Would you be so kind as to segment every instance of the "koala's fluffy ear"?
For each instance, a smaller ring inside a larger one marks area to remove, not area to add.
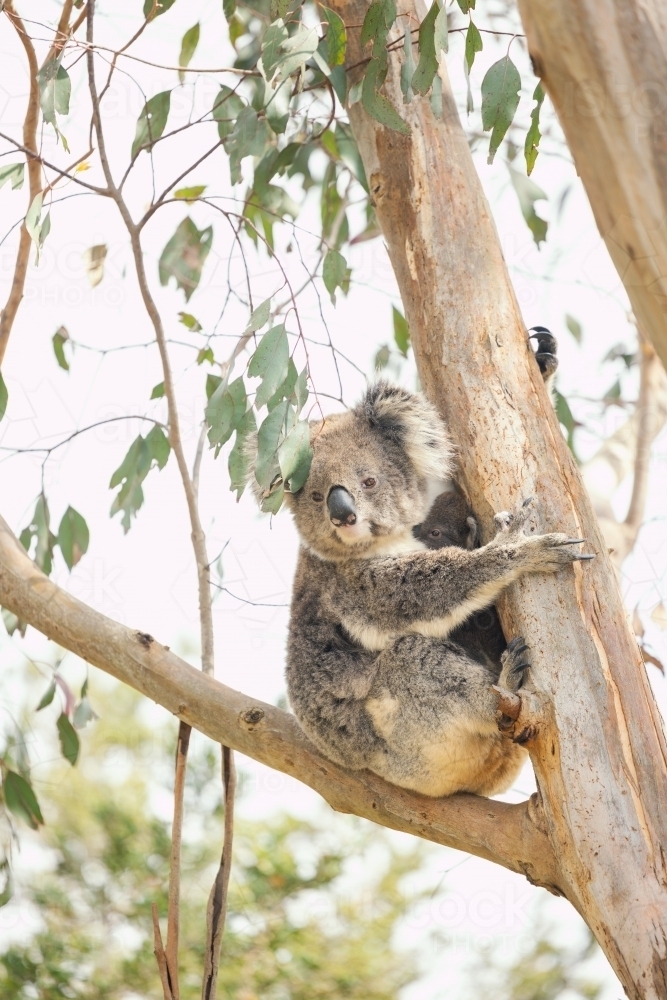
[[[371,386],[357,408],[357,413],[368,421],[372,428],[403,448],[411,461],[418,475],[428,478],[445,478],[451,474],[454,449],[443,420],[435,408],[424,396],[411,393],[382,379]]]

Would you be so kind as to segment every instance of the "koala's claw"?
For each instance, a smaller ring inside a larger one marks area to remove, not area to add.
[[[537,348],[535,355],[537,362],[543,377],[546,379],[550,376],[557,370],[559,362],[556,355],[557,349],[557,340],[546,327],[537,326],[532,328],[529,340],[537,339]]]
[[[533,495],[523,501],[517,511],[513,513],[506,511],[499,512],[494,515],[494,522],[498,532],[504,535],[513,534],[519,534],[530,515],[532,505],[535,499]]]
[[[512,640],[501,656],[502,669],[498,683],[500,687],[515,693],[522,686],[525,672],[531,665],[523,656],[529,649],[522,636]]]

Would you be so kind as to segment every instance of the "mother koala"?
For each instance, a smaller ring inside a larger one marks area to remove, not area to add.
[[[372,386],[354,409],[312,425],[313,462],[305,485],[288,499],[301,542],[291,606],[286,673],[290,703],[304,731],[328,758],[350,769],[367,768],[394,784],[436,797],[464,791],[490,796],[509,788],[524,762],[526,750],[498,731],[493,683],[517,691],[527,666],[522,639],[511,642],[498,671],[473,659],[449,637],[458,624],[495,601],[501,591],[524,574],[557,571],[585,557],[573,547],[581,541],[559,533],[525,535],[528,503],[515,514],[496,514],[498,533],[488,545],[470,550],[450,546],[429,552],[410,530],[423,516],[451,473],[452,444],[441,417],[425,399],[384,381]]]

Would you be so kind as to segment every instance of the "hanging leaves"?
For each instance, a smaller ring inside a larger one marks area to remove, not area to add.
[[[535,211],[535,203],[540,200],[548,200],[545,192],[533,181],[527,176],[508,165],[511,180],[518,197],[523,216],[533,235],[534,240],[539,249],[541,242],[545,241],[548,228],[548,223]]]
[[[436,18],[434,28],[434,40],[435,54],[438,61],[441,57],[441,53],[448,53],[448,22],[447,17],[446,4],[443,4]]]
[[[188,215],[179,225],[174,234],[166,245],[159,259],[159,279],[162,286],[167,285],[170,278],[174,277],[177,287],[183,290],[187,302],[199,285],[203,267],[212,245],[213,233],[212,225],[200,231]]]
[[[401,66],[401,89],[404,96],[404,104],[410,104],[414,95],[412,88],[412,80],[415,70],[415,66],[412,48],[412,31],[409,25],[405,28],[404,39],[404,57]]]
[[[1,370],[0,372],[0,422],[4,417],[8,403],[8,392]]]
[[[304,420],[298,422],[293,428],[280,446],[278,455],[283,484],[293,493],[297,492],[304,484],[309,474],[313,453],[310,442],[310,428],[308,422]]]
[[[62,138],[64,147],[68,150],[67,141],[58,128],[56,114],[65,115],[69,114],[69,107],[71,92],[71,81],[67,72],[61,64],[64,51],[63,49],[58,57],[48,60],[42,67],[37,75],[40,97],[40,105],[44,121],[52,125],[58,138]]]
[[[330,295],[332,303],[336,305],[335,291],[337,287],[341,287],[345,292],[347,284],[349,288],[349,280],[350,272],[345,258],[342,254],[335,250],[329,250],[325,258],[323,266],[323,281],[326,288]]]
[[[62,755],[73,767],[76,763],[78,758],[80,747],[80,741],[77,733],[67,715],[63,711],[60,715],[57,721],[57,728]]]
[[[437,0],[434,0],[419,29],[419,61],[411,82],[413,91],[422,95],[427,94],[431,87],[438,68],[438,59],[436,53],[434,33],[436,20],[440,12]]]
[[[198,21],[183,35],[179,57],[179,66],[184,68],[188,67],[198,45],[200,37],[200,25]],[[179,70],[179,79],[182,84],[186,75]]]
[[[279,473],[277,451],[283,431],[283,427],[287,413],[289,402],[285,400],[269,413],[259,428],[257,441],[258,447],[255,469],[256,481],[266,492],[274,479]]]
[[[557,390],[555,390],[556,409],[556,413],[560,422],[566,430],[568,446],[576,460],[578,461],[578,457],[574,445],[574,432],[577,427],[581,426],[579,422],[575,420],[566,398]]]
[[[408,349],[410,345],[410,337],[408,325],[405,318],[395,306],[392,306],[392,312],[394,335],[394,340],[399,350],[404,357],[407,357]]]
[[[257,407],[265,405],[274,394],[286,377],[288,369],[289,347],[285,326],[281,324],[269,330],[262,338],[250,361],[248,368],[248,376],[260,376],[263,380],[256,393],[255,402]]]
[[[259,119],[256,112],[251,107],[243,107],[238,116],[232,130],[224,140],[225,149],[229,155],[230,167],[230,175],[232,184],[240,183],[242,179],[240,166],[243,158],[249,155],[261,155],[269,138],[266,121]]]
[[[50,515],[47,501],[44,494],[40,494],[37,500],[35,508],[30,524],[21,532],[19,540],[29,554],[34,540],[36,542],[33,558],[37,566],[48,576],[52,570],[54,548],[57,543],[57,538],[50,530]]]
[[[151,468],[156,465],[161,471],[166,464],[170,453],[170,444],[162,429],[156,425],[145,438],[140,434],[131,445],[122,463],[111,477],[110,488],[121,487],[113,502],[110,512],[110,516],[123,511],[122,524],[125,534],[130,530],[132,516],[136,516],[144,501],[142,484]]]
[[[131,158],[133,162],[142,150],[149,150],[153,145],[163,134],[169,114],[171,91],[165,91],[157,94],[148,100],[144,106],[137,121],[135,136],[131,150]]]
[[[486,73],[481,85],[482,101],[482,123],[485,131],[492,130],[487,162],[491,164],[499,147],[511,124],[519,104],[519,93],[521,85],[520,74],[509,56],[505,56],[492,65]]]
[[[64,352],[64,344],[70,339],[68,331],[64,326],[60,326],[53,336],[52,342],[54,353],[58,364],[64,371],[69,371],[69,363]]]
[[[20,189],[23,185],[25,172],[23,163],[13,163],[0,167],[0,188],[10,180],[12,189]]]
[[[533,100],[537,101],[531,112],[531,123],[526,136],[524,147],[524,152],[527,169],[527,174],[530,175],[534,167],[539,151],[538,147],[541,137],[540,126],[540,113],[545,97],[544,89],[539,81],[533,94]]]
[[[225,85],[221,85],[220,90],[216,96],[212,109],[212,115],[217,124],[219,137],[222,141],[233,132],[236,119],[245,106],[244,102],[232,89]]]
[[[247,406],[247,395],[242,377],[235,379],[228,387],[222,380],[210,396],[205,413],[207,423],[209,427],[208,438],[211,447],[215,447],[215,458],[245,415]]]
[[[333,68],[344,64],[346,51],[347,37],[344,21],[336,12],[325,6],[320,6],[321,13],[327,26],[325,41],[326,45],[326,57],[329,67]]]
[[[104,276],[104,266],[107,254],[107,246],[104,244],[98,244],[87,249],[82,256],[87,277],[91,287],[95,287],[100,284]]]
[[[148,20],[152,20],[169,10],[176,0],[158,0],[156,5],[153,0],[144,0],[143,11],[144,18]]]
[[[39,264],[42,249],[51,227],[50,212],[47,212],[46,216],[42,219],[43,196],[41,191],[33,199],[25,218],[25,227],[36,247],[36,252],[35,265]]]
[[[465,52],[464,57],[468,75],[473,65],[476,53],[483,51],[483,44],[481,35],[474,22],[470,19],[465,41]]]
[[[3,791],[5,804],[12,813],[26,822],[32,829],[37,830],[44,822],[39,803],[31,786],[26,779],[14,771],[7,769],[4,774],[3,781]]]
[[[87,551],[89,544],[89,530],[85,520],[74,508],[69,505],[60,523],[57,539],[61,552],[69,570],[73,568]]]
[[[387,58],[386,45],[389,31],[396,18],[395,0],[373,0],[366,13],[361,31],[361,45],[364,46],[372,40],[372,55],[364,76],[361,91],[361,100],[365,110],[382,125],[406,135],[410,134],[410,128],[387,98],[378,93],[387,75]]]

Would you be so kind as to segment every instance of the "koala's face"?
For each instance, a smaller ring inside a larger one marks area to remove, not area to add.
[[[418,449],[424,449],[429,460],[445,477],[448,471],[449,444],[439,419],[433,415],[426,402],[399,389],[383,384],[370,390],[364,402],[356,409],[312,426],[311,439],[314,455],[308,479],[302,489],[288,500],[303,543],[321,556],[329,559],[362,558],[391,551],[392,546],[421,547],[412,534],[412,526],[427,513],[426,477],[433,471]],[[425,410],[430,431],[425,443],[418,438],[422,428],[413,412],[418,407]],[[403,406],[401,422],[397,413],[400,402]],[[374,391],[380,398],[372,397],[372,407],[367,403]],[[407,435],[411,428],[414,432],[409,441]]]
[[[431,549],[438,549],[451,546],[471,549],[474,545],[476,532],[472,530],[474,523],[465,498],[457,492],[449,492],[441,495],[436,499],[423,522],[413,527],[413,535]]]

